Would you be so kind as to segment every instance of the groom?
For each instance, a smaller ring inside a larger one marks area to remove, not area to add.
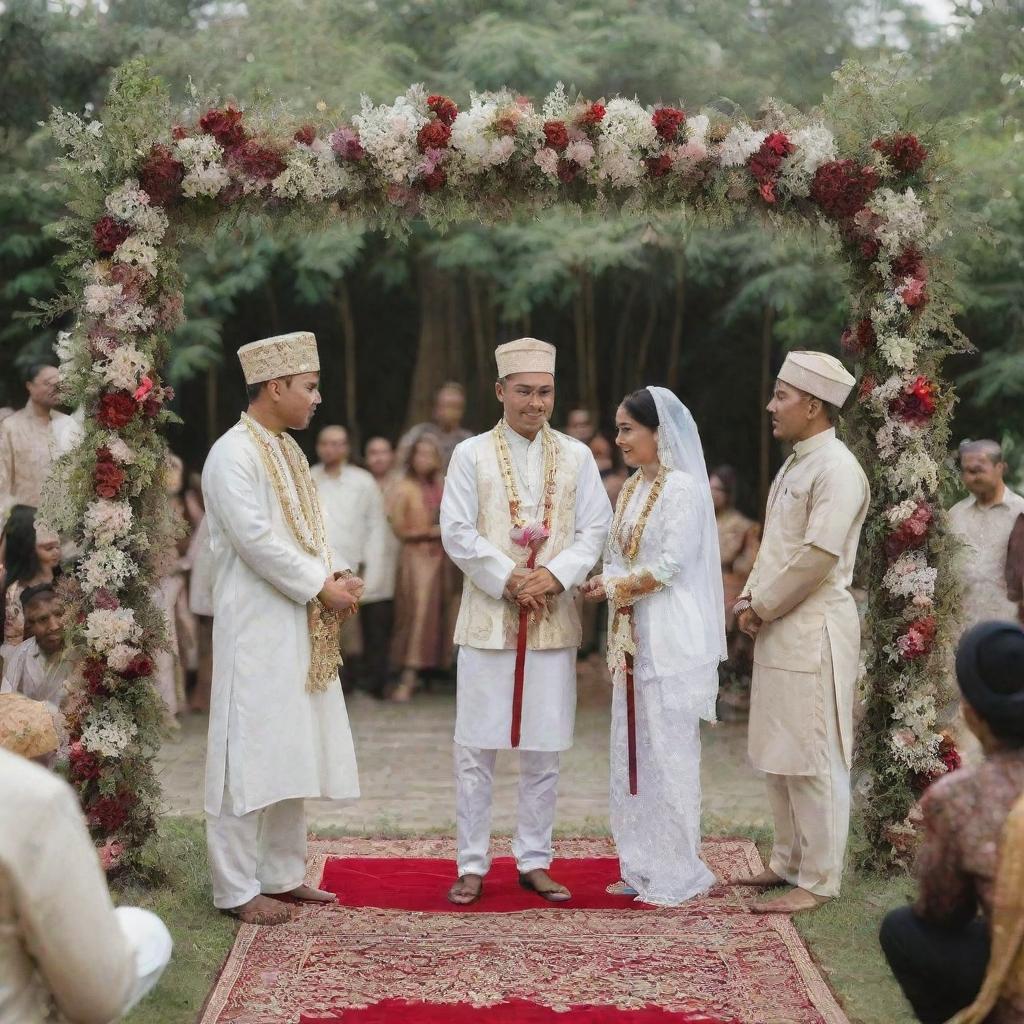
[[[754,767],[765,772],[774,822],[774,844],[768,869],[756,876],[733,879],[734,883],[769,888],[788,884],[794,888],[780,897],[750,906],[757,913],[790,913],[811,910],[839,894],[849,822],[854,690],[858,672],[860,637],[858,613],[850,590],[860,533],[869,506],[869,482],[855,457],[838,438],[833,424],[856,381],[837,359],[824,353],[800,351],[789,354],[780,372],[769,409],[775,437],[795,447],[775,479],[769,496],[763,541],[744,595],[735,606],[741,630],[756,639],[748,736],[749,756]]]
[[[440,513],[443,548],[466,576],[454,641],[459,645],[455,743],[458,879],[448,892],[449,901],[462,905],[478,901],[490,863],[489,850],[493,772],[498,748],[520,750],[518,827],[512,845],[522,885],[550,901],[567,901],[571,893],[549,877],[560,752],[572,745],[576,697],[575,663],[582,632],[573,594],[600,556],[611,518],[609,502],[593,457],[585,445],[548,427],[555,396],[555,348],[542,341],[526,338],[497,347],[497,394],[504,416],[494,429],[458,444],[450,464]]]

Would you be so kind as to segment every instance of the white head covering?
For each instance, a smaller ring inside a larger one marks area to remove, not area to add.
[[[839,360],[829,354],[812,351],[795,351],[789,353],[778,375],[778,379],[839,408],[843,406],[856,381]]]
[[[498,376],[503,378],[515,373],[536,372],[555,374],[556,348],[549,343],[533,338],[523,338],[497,346],[495,352]]]
[[[702,716],[714,721],[714,708],[718,690],[718,664],[729,657],[726,640],[724,598],[718,533],[707,468],[697,426],[689,410],[671,390],[653,386],[648,388],[654,398],[659,420],[657,431],[659,460],[664,467],[686,473],[697,490],[701,512],[700,562],[695,573],[687,576],[685,583],[701,610],[703,623],[703,650],[695,653],[694,670],[688,672],[688,702],[701,709]]]
[[[305,372],[319,372],[320,366],[315,335],[310,332],[295,332],[288,334],[267,338],[244,345],[237,351],[247,385]]]

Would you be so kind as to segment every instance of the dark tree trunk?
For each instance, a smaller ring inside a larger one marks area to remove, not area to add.
[[[773,330],[776,312],[773,306],[767,305],[763,308],[761,337],[760,416],[759,484],[760,508],[765,509],[771,482],[771,443],[770,420],[764,410],[770,400],[773,382],[771,370],[773,343]]]

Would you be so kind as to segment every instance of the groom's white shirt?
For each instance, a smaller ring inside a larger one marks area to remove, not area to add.
[[[462,442],[455,450],[447,475],[441,513],[442,537],[447,553],[468,578],[490,597],[499,597],[515,564],[481,529],[481,500],[478,492],[477,457],[494,443],[490,431]],[[455,742],[461,746],[486,749],[509,749],[515,661],[515,649],[486,649],[463,645],[459,652]],[[572,746],[576,698],[575,671],[576,647],[527,651],[520,750],[561,751]],[[611,508],[593,457],[584,444],[555,432],[560,449],[560,473],[574,474],[576,484],[573,539],[547,566],[567,591],[581,584],[601,554],[611,519]],[[532,442],[506,427],[506,433],[520,497],[522,518],[528,522],[540,518],[540,503],[543,493],[543,444],[539,434]]]

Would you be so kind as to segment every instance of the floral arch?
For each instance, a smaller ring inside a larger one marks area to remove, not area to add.
[[[954,591],[948,567],[939,492],[954,396],[940,375],[943,356],[968,346],[953,322],[952,269],[940,250],[948,231],[941,148],[923,145],[891,107],[893,92],[858,65],[845,66],[820,112],[804,114],[770,103],[758,119],[647,106],[621,98],[598,102],[568,97],[560,85],[538,106],[510,91],[473,97],[467,109],[415,86],[389,106],[363,101],[360,113],[344,119],[321,103],[310,120],[227,104],[176,112],[161,84],[139,62],[118,71],[100,122],[55,110],[49,126],[66,153],[60,164],[71,195],[70,215],[58,224],[67,291],[44,315],[74,314],[74,325],[57,343],[69,400],[86,412],[84,440],[54,469],[43,510],[55,529],[75,537],[84,555],[65,586],[83,681],[69,708],[71,742],[68,769],[108,866],[145,867],[160,801],[152,763],[159,741],[160,707],[149,681],[164,626],[148,598],[173,529],[162,511],[163,425],[173,419],[161,373],[168,335],[182,320],[183,300],[177,250],[220,218],[255,213],[270,221],[356,216],[397,232],[416,217],[440,225],[468,219],[490,221],[559,204],[590,210],[654,215],[680,210],[713,225],[753,216],[775,228],[804,223],[823,227],[849,270],[852,318],[841,344],[862,379],[843,428],[871,478],[873,501],[862,547],[861,578],[869,582],[862,688],[866,703],[856,770],[862,861],[881,866],[904,862],[915,830],[907,814],[924,784],[946,770],[949,755],[938,731],[936,697],[952,638]]]

